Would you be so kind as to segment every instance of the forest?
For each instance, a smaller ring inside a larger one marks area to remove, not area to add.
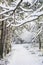
[[[43,0],[0,0],[0,65],[43,65]]]

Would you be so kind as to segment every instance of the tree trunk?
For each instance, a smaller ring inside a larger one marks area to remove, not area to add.
[[[40,35],[38,35],[39,41],[39,49],[41,49],[41,44]]]

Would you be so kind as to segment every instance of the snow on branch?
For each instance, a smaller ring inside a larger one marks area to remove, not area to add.
[[[37,17],[41,17],[39,16],[43,15],[43,11],[35,13],[37,14],[35,17],[35,15],[31,17],[30,17],[27,19],[21,21],[20,20],[21,24],[16,24],[18,25],[11,24],[11,26],[19,27],[19,26],[23,25],[28,22],[34,21],[35,20],[39,18]]]
[[[35,0],[34,3],[31,4],[29,8],[35,5],[38,0]]]
[[[33,16],[39,16],[43,15],[43,11],[39,11],[41,12],[38,12],[32,15]]]
[[[6,10],[2,12],[1,11],[0,16],[4,14],[9,12],[11,10]]]
[[[41,9],[43,8],[43,5],[42,6],[30,15],[30,17],[29,18],[21,21],[19,21],[19,22],[22,22],[23,23],[17,24],[17,25],[11,24],[11,26],[15,26],[15,27],[18,27],[25,24],[25,23],[30,22],[36,20],[39,16],[43,15],[43,11],[40,12]],[[17,22],[18,22],[18,21]],[[9,25],[9,24],[8,25]]]
[[[6,27],[8,27],[15,21],[10,22],[8,21],[7,20],[8,24]]]
[[[5,0],[2,1],[7,5],[5,6],[8,6],[8,2]]]
[[[43,4],[41,7],[34,12],[29,16],[27,17],[29,18],[21,21],[22,23],[15,25],[11,23],[6,26],[12,25],[10,26],[13,26],[18,27],[28,22],[30,22],[36,20],[39,16],[43,15],[43,11],[39,12],[43,7]],[[16,10],[22,1],[23,0],[20,0],[16,6],[17,7],[11,8],[8,10],[6,10],[0,13],[0,15],[7,13],[12,11],[12,12]],[[3,21],[9,18],[10,17],[7,17],[3,19],[0,19],[0,21]]]
[[[29,9],[24,9],[24,8],[20,6],[20,7],[23,11],[27,12],[34,11],[31,9],[27,10]]]
[[[6,10],[0,13],[0,15],[13,11],[15,11],[22,1],[22,0],[17,4],[17,6],[12,8],[11,6],[10,8],[4,7],[8,9],[10,10]],[[31,16],[42,9],[43,8],[43,4],[42,6],[30,15],[29,18]],[[0,4],[0,6],[1,6],[1,5]],[[2,5],[2,7],[3,7],[3,6]]]
[[[42,32],[42,30],[43,26],[40,27],[42,28],[40,28],[35,32],[34,33],[34,38],[32,41],[36,40],[34,39],[38,37],[37,36]]]
[[[12,24],[10,25],[12,26],[18,27],[22,25],[23,25],[28,22],[30,22],[37,19],[38,17],[36,15],[35,17],[31,17],[27,19],[20,21],[23,23],[19,24],[16,25]]]
[[[7,16],[9,17],[6,17],[2,19],[0,19],[1,22],[6,20],[10,18],[12,18],[12,16]]]
[[[5,4],[0,4],[0,7],[4,9],[8,9],[9,11],[10,7],[9,5],[9,7],[4,5]]]
[[[8,9],[10,10],[5,10],[4,12],[0,13],[0,15],[13,11],[15,11],[18,7],[22,1],[23,0],[19,0],[21,1],[18,1],[17,5],[14,7],[4,7]],[[5,8],[2,6],[0,5],[0,7]]]
[[[23,0],[20,0],[17,5],[15,9],[14,8],[14,12],[16,10]]]
[[[35,15],[37,13],[38,15],[38,13],[43,7],[43,5],[35,11],[29,16],[28,17]]]
[[[5,0],[3,0],[7,7],[8,6],[9,6],[7,1]]]

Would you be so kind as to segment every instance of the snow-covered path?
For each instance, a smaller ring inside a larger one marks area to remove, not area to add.
[[[41,58],[36,57],[38,56],[32,55],[29,51],[28,53],[28,49],[27,51],[23,46],[24,45],[18,44],[16,46],[15,44],[12,48],[12,51],[10,56],[7,57],[9,62],[7,65],[43,65],[42,60],[41,62]]]

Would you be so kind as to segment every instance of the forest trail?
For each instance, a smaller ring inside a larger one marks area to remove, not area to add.
[[[42,58],[40,58],[36,55],[35,57],[35,55],[30,53],[29,51],[24,48],[22,44],[16,44],[12,46],[12,50],[11,54],[7,57],[7,59],[9,63],[6,64],[9,65],[43,65],[42,60]]]

